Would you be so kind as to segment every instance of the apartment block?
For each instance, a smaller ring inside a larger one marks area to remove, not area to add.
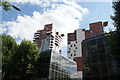
[[[46,51],[47,50],[53,50],[59,53],[60,49],[60,46],[62,38],[64,35],[65,34],[60,34],[59,32],[55,32],[57,31],[53,28],[53,24],[49,24],[45,25],[43,30],[39,30],[35,33],[34,34],[34,40],[33,40],[38,46],[40,50],[40,52]]]
[[[76,62],[63,56],[62,54],[59,54],[61,42],[62,40],[62,36],[63,38],[64,34],[60,34],[59,32],[55,32],[57,31],[53,28],[53,24],[48,24],[46,25],[45,25],[43,30],[38,30],[34,35],[34,40],[33,40],[39,48],[40,50],[40,55],[39,64],[36,66],[39,66],[39,70],[37,72],[37,78],[39,78],[41,80],[77,80],[77,66]]]

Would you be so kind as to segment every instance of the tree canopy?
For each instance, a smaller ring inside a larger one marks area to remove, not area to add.
[[[115,32],[111,32],[110,39],[111,46],[111,50],[115,59],[118,60],[120,60],[120,41],[119,43],[120,37],[120,1],[116,2],[113,2],[113,6],[111,7],[113,7],[114,15],[111,17],[114,22],[115,23],[113,23],[115,28],[116,28]]]
[[[16,42],[11,36],[1,35],[2,37],[2,52],[3,56],[2,61],[3,65],[2,63],[3,69],[2,67],[3,74],[3,78],[15,78],[26,79],[35,77],[37,71],[36,64],[37,61],[39,57],[39,50],[37,46],[36,47],[35,43],[31,42],[32,41],[23,40],[20,44],[19,46]]]

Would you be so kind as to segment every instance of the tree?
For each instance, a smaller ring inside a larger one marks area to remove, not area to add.
[[[111,51],[115,59],[118,60],[120,60],[120,40],[119,42],[120,38],[120,1],[116,2],[113,2],[113,7],[112,5],[114,12],[114,16],[111,16],[111,17],[114,22],[114,24],[113,22],[114,26],[116,29],[114,33],[112,32],[109,33],[111,34],[110,37]],[[119,62],[120,61],[118,61],[118,62]]]
[[[11,56],[12,56],[14,52],[13,52],[17,46],[17,44],[14,39],[10,36],[6,36],[5,34],[1,35],[0,35],[2,38],[2,69],[3,77],[9,77],[10,75],[11,73],[12,75],[12,71],[13,72],[11,68],[14,66],[11,64],[13,64],[12,61]],[[13,68],[13,70],[14,70],[14,69]]]
[[[10,36],[2,35],[1,34],[2,38],[2,52],[3,56],[2,61],[3,65],[2,63],[3,68],[2,69],[3,75],[3,79],[19,78],[20,79],[25,80],[23,79],[27,80],[27,79],[36,77],[37,68],[36,67],[37,61],[39,58],[39,50],[37,46],[36,47],[35,43],[31,42],[32,41],[23,40],[20,45],[17,45],[16,41]]]
[[[20,9],[15,6],[11,4],[7,1],[3,0],[0,0],[0,6],[2,6],[5,11],[9,11],[11,8],[12,7],[18,11],[22,11]]]
[[[15,69],[19,71],[17,71],[18,73],[17,74],[19,77],[25,79],[23,78],[28,78],[36,76],[35,75],[37,70],[36,70],[35,66],[36,62],[39,57],[39,50],[37,46],[33,43],[30,41],[23,40],[19,46],[17,50],[17,52],[15,56],[13,56],[13,59],[16,61],[13,63],[17,63],[14,65],[18,66],[16,68],[18,69]]]

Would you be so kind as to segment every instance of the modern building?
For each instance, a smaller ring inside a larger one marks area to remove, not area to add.
[[[45,26],[43,30],[38,30],[37,33],[34,34],[34,41],[38,46],[40,50],[40,57],[38,66],[40,66],[39,69],[37,77],[41,79],[39,80],[76,80],[77,78],[77,67],[76,62],[65,57],[61,55],[59,51],[60,51],[60,45],[62,38],[64,35],[65,34],[60,34],[60,33],[55,31],[55,29],[53,29],[53,25],[52,24],[49,24],[45,25]]]
[[[40,53],[40,57],[41,57],[39,61],[40,64],[37,65],[40,66],[39,69],[37,76],[40,80],[77,80],[77,72],[76,67],[77,69],[76,65],[76,61],[75,63],[74,61],[67,58],[58,53],[55,52],[51,50],[47,50],[49,51],[42,52]]]
[[[83,57],[82,55],[83,63],[83,70],[84,80],[119,80],[120,70],[118,63],[113,57],[113,56],[110,51],[109,49],[110,43],[109,43],[107,35],[103,35],[105,34],[98,36],[83,40],[82,45],[82,51],[83,55],[82,53]]]
[[[105,28],[108,24],[108,21],[104,22],[100,21],[98,22],[90,23],[89,26],[90,30],[87,30],[83,29],[83,30],[85,33],[85,39],[87,39],[93,37],[98,36],[102,34],[104,34],[104,26]]]
[[[67,45],[68,43],[67,48],[67,56],[68,58],[73,60],[76,61],[77,65],[77,70],[78,78],[82,78],[82,54],[81,43],[83,39],[85,39],[84,35],[84,31],[81,30],[83,29],[78,29],[73,32],[75,33],[68,33],[68,41]]]
[[[73,60],[76,61],[77,65],[78,78],[83,78],[82,69],[82,46],[81,42],[85,39],[91,38],[97,36],[102,35],[100,34],[104,34],[104,32],[103,28],[108,25],[108,22],[107,21],[102,23],[102,21],[97,22],[91,23],[89,24],[90,30],[80,29],[75,30],[73,33],[68,33],[68,41],[67,45],[68,43],[67,48],[67,56],[68,58]]]
[[[53,28],[53,24],[49,24],[45,25],[43,30],[39,30],[35,33],[34,34],[34,40],[33,40],[38,46],[40,50],[40,52],[46,51],[47,50],[53,50],[59,53],[60,49],[60,46],[62,38],[64,35],[65,34],[60,34],[59,32],[55,32],[57,31]]]

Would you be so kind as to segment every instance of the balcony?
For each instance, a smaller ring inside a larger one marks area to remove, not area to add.
[[[34,36],[34,39],[39,39],[39,36]]]
[[[49,31],[45,33],[50,34],[53,33],[51,32],[53,31]]]
[[[54,45],[59,46],[59,43],[57,42],[54,43],[56,44]]]
[[[36,32],[35,34],[40,34],[40,32]]]

